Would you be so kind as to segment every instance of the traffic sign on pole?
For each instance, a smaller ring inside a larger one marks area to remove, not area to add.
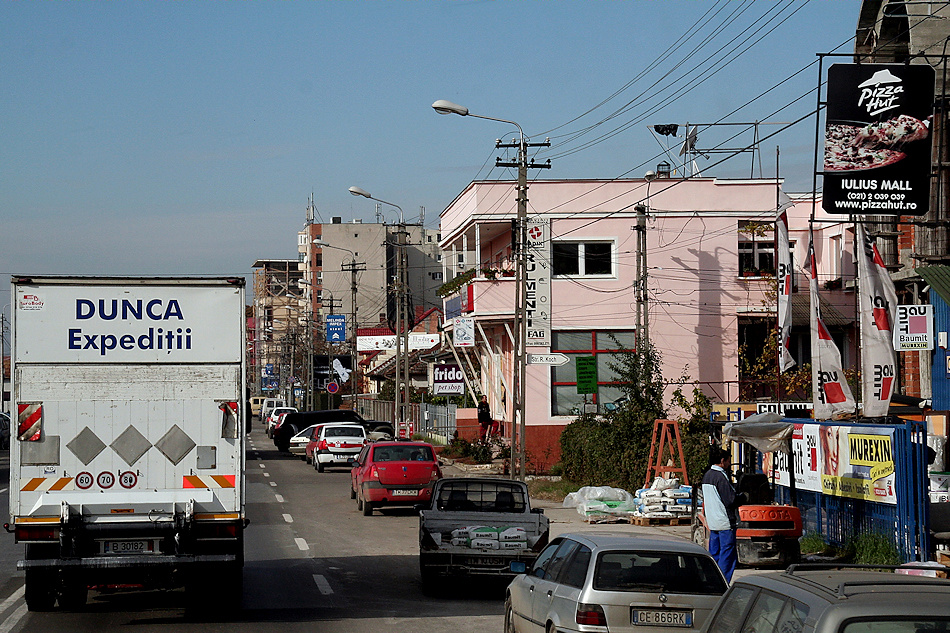
[[[548,365],[560,366],[568,363],[570,359],[567,355],[560,353],[553,353],[549,354],[527,354],[527,364]]]
[[[330,343],[341,343],[346,341],[346,320],[345,315],[336,315],[332,314],[326,316],[326,340]]]

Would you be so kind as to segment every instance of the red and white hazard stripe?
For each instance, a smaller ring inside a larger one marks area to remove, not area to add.
[[[38,441],[41,435],[42,421],[42,403],[20,403],[18,406],[18,439],[22,441]]]

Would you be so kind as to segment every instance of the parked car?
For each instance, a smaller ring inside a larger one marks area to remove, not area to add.
[[[305,457],[307,443],[309,442],[314,430],[318,425],[312,425],[297,433],[289,440],[289,452],[293,455],[301,457]]]
[[[305,459],[308,464],[313,464],[313,456],[317,446],[319,437],[319,431],[323,425],[317,424],[312,427],[310,438],[305,448]]]
[[[297,411],[297,409],[293,407],[274,407],[265,419],[266,431],[267,436],[273,438],[274,436],[274,432],[281,415]]]
[[[0,413],[0,450],[5,450],[10,448],[10,436],[11,430],[10,417],[4,413]]]
[[[287,406],[285,400],[278,398],[266,397],[261,405],[260,418],[265,423],[271,412],[274,408]]]
[[[412,441],[379,441],[368,445],[361,450],[351,471],[351,498],[357,499],[357,508],[366,516],[370,516],[374,508],[386,506],[410,506],[430,500],[433,484],[443,477],[434,448],[430,443]]]
[[[700,630],[729,585],[710,554],[695,544],[678,539],[634,536],[629,533],[589,532],[564,534],[550,542],[526,572],[515,577],[506,591],[505,616],[505,632],[598,630],[627,631]]]
[[[356,423],[329,423],[321,426],[317,440],[317,444],[313,454],[313,463],[316,470],[322,473],[327,467],[338,466],[352,467],[354,461],[368,441],[365,428],[361,425]]]
[[[867,567],[840,565],[836,566],[803,564],[790,566],[786,571],[755,574],[736,579],[709,619],[703,633],[721,633],[741,631],[757,632],[766,631],[804,633],[862,633],[946,631],[950,625],[950,580],[894,573],[902,568],[893,568],[889,571],[871,571]]]
[[[254,396],[250,398],[250,412],[252,416],[256,416],[261,420],[261,410],[265,397],[261,396]]]

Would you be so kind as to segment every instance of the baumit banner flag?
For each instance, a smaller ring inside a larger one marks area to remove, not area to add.
[[[862,349],[862,394],[863,414],[867,417],[886,416],[894,386],[896,371],[896,355],[893,344],[893,333],[897,307],[897,298],[893,283],[873,240],[869,239],[862,223],[857,223],[856,227],[859,303]]]

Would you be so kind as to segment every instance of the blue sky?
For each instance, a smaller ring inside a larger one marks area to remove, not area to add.
[[[518,121],[533,141],[550,136],[555,146],[536,157],[554,163],[542,178],[606,178],[641,175],[657,163],[660,147],[646,125],[714,121],[793,121],[815,108],[814,94],[777,114],[772,113],[814,88],[819,76],[814,66],[738,112],[729,113],[815,61],[817,52],[850,51],[860,4],[854,0],[752,0],[500,1],[396,2],[6,2],[0,5],[0,206],[3,292],[10,274],[248,274],[255,258],[296,258],[296,233],[303,225],[307,200],[312,191],[320,217],[374,219],[374,202],[347,193],[353,184],[400,205],[411,219],[425,206],[427,226],[436,226],[439,212],[474,178],[512,176],[492,168],[495,138],[511,138],[513,129],[503,123],[435,114],[429,105],[440,98],[466,105],[475,113]],[[775,175],[775,145],[782,146],[782,171],[792,191],[810,190],[814,118],[762,143],[765,176]],[[703,172],[720,177],[748,177],[753,159],[747,155]],[[700,135],[700,148],[722,144],[735,130],[723,128]],[[609,116],[610,121],[575,139],[572,134]],[[686,90],[709,67],[721,68],[702,83]],[[719,48],[738,58],[728,64],[716,60]],[[708,18],[708,24],[678,46],[677,41]],[[756,33],[763,16],[776,15],[771,25]],[[728,145],[752,142],[750,133]],[[703,168],[722,157],[698,160]],[[650,97],[654,83],[665,92]]]

